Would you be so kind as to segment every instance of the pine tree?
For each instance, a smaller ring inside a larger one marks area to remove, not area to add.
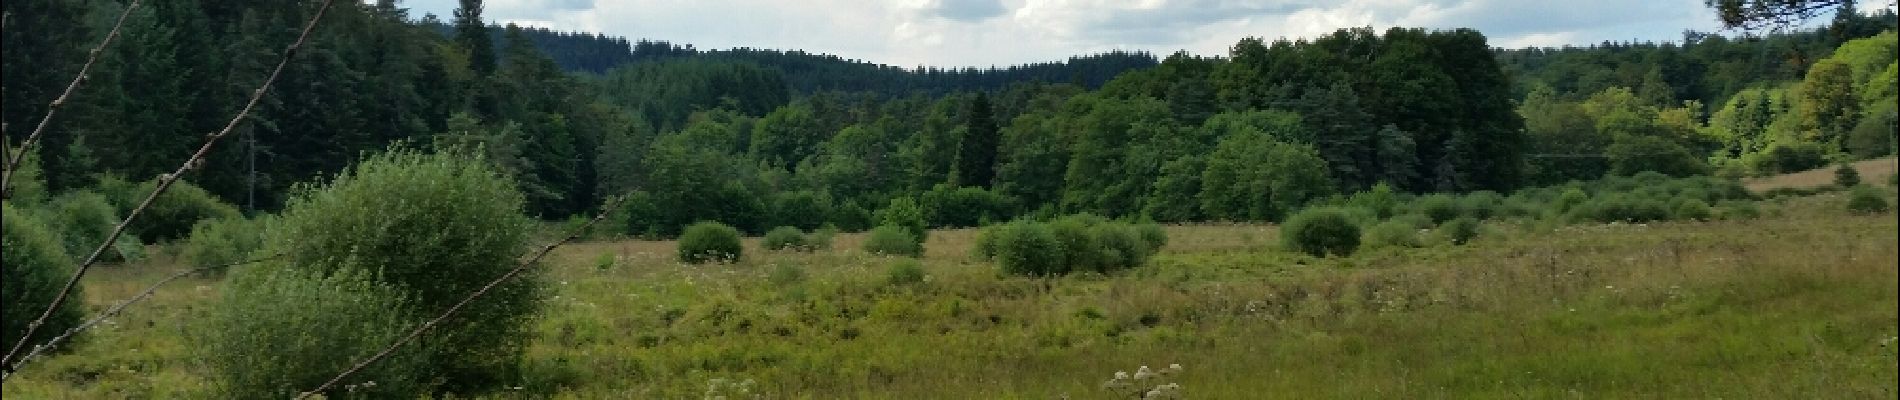
[[[965,117],[963,135],[960,139],[956,159],[955,186],[991,187],[994,181],[997,148],[999,140],[999,129],[993,116],[993,110],[987,95],[979,92],[971,102]]]

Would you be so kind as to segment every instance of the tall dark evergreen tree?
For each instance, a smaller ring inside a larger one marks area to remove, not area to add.
[[[987,95],[979,92],[971,102],[965,116],[964,128],[956,156],[956,171],[954,179],[957,186],[972,186],[988,188],[994,183],[997,147],[1000,139],[998,127],[993,115],[993,110]]]
[[[482,16],[483,8],[483,0],[460,0],[460,5],[453,13],[456,42],[468,53],[469,68],[479,76],[488,76],[496,70],[497,62],[491,37]]]

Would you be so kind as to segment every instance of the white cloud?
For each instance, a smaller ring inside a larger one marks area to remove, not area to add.
[[[1584,45],[1606,41],[1644,40],[1661,41],[1678,40],[1685,29],[1710,31],[1720,28],[1702,0],[1614,0],[1586,1],[1498,0],[1352,0],[1325,2],[1314,0],[904,0],[882,1],[825,0],[778,1],[762,0],[653,0],[629,1],[559,0],[489,0],[486,15],[489,20],[690,44],[705,50],[736,47],[796,49],[894,65],[983,66],[1059,60],[1074,55],[1118,49],[1151,51],[1161,56],[1182,48],[1202,55],[1219,55],[1242,37],[1314,37],[1345,27],[1477,28],[1497,47]],[[433,12],[446,19],[456,0],[414,0],[406,3],[418,12]]]

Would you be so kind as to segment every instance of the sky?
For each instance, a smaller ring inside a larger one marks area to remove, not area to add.
[[[1678,41],[1685,30],[1716,31],[1721,27],[1702,0],[980,0],[487,0],[484,17],[489,21],[694,45],[701,50],[741,47],[802,50],[897,66],[981,67],[1064,60],[1070,56],[1114,50],[1147,51],[1162,56],[1181,50],[1200,55],[1222,55],[1242,37],[1309,38],[1345,27],[1477,28],[1497,47],[1585,45],[1610,41]],[[403,0],[413,17],[432,12],[447,22],[457,0]],[[1862,0],[1863,10],[1886,6],[1892,2]]]

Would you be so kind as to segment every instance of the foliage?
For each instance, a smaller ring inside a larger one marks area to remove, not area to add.
[[[811,237],[796,227],[786,226],[780,226],[767,232],[762,239],[762,246],[768,250],[783,250],[812,251],[818,249]]]
[[[916,234],[912,233],[909,228],[898,226],[885,225],[874,228],[867,233],[863,245],[864,251],[874,254],[916,257],[921,256],[923,252],[922,242],[917,241]]]
[[[1141,266],[1167,242],[1166,232],[1155,224],[1133,224],[1107,220],[1087,214],[1062,217],[1050,222],[1021,220],[984,229],[979,235],[977,247],[978,256],[995,261],[1003,272],[1017,275],[1040,276],[1053,276],[1085,271],[1107,273]]]
[[[893,261],[887,268],[885,275],[885,281],[888,285],[901,286],[920,284],[926,280],[926,275],[921,262],[915,259],[904,258]]]
[[[1325,163],[1311,147],[1278,141],[1265,133],[1255,131],[1225,138],[1209,157],[1207,168],[1202,177],[1203,187],[1200,197],[1203,209],[1213,218],[1237,221],[1276,221],[1308,201],[1328,193],[1332,184],[1327,175]]]
[[[1421,247],[1422,244],[1418,236],[1419,227],[1415,226],[1415,221],[1407,221],[1394,219],[1378,223],[1366,230],[1364,239],[1362,241],[1366,247],[1371,248],[1393,247],[1408,248]]]
[[[222,296],[204,319],[202,328],[192,330],[197,352],[215,382],[216,396],[232,398],[288,398],[315,387],[401,337],[419,322],[402,290],[372,281],[366,271],[344,271],[326,276],[286,269],[243,271],[224,286]],[[348,383],[323,394],[328,398],[369,398],[428,395],[431,379],[436,378],[428,361],[435,340],[425,340],[357,372]]]
[[[980,226],[984,221],[1000,221],[1007,220],[1015,216],[1017,207],[1015,199],[1002,194],[977,187],[965,187],[951,188],[946,185],[938,185],[931,190],[923,193],[918,200],[930,226],[955,228]]]
[[[880,227],[897,227],[902,228],[913,237],[913,242],[920,246],[928,236],[928,226],[925,213],[915,200],[905,197],[899,197],[891,200],[888,206],[876,212],[875,219]]]
[[[1857,186],[1861,183],[1861,177],[1857,169],[1848,164],[1842,164],[1834,170],[1834,185],[1844,188],[1849,188]]]
[[[1479,235],[1482,227],[1480,220],[1470,217],[1461,217],[1442,224],[1438,229],[1448,242],[1457,245],[1463,245]]]
[[[201,221],[193,227],[192,233],[185,245],[182,256],[192,267],[205,268],[222,266],[250,259],[255,251],[263,246],[266,222],[262,219],[214,219]],[[214,276],[224,271],[211,271]]]
[[[240,214],[234,206],[224,203],[204,190],[188,182],[180,181],[174,183],[135,219],[128,229],[146,243],[158,243],[186,237],[199,220],[221,218],[241,218]],[[134,185],[109,176],[101,179],[99,189],[117,208],[117,215],[126,215],[156,189],[157,180]]]
[[[1570,220],[1580,222],[1585,221],[1603,223],[1617,222],[1636,223],[1667,220],[1671,217],[1670,209],[1663,201],[1646,197],[1626,194],[1609,194],[1595,197],[1571,210],[1567,215]]]
[[[1359,227],[1344,209],[1327,207],[1305,209],[1291,217],[1282,227],[1282,243],[1285,248],[1317,257],[1350,255],[1359,247],[1361,235]]]
[[[0,308],[4,309],[4,324],[0,328],[0,342],[11,348],[22,341],[29,323],[38,318],[61,289],[73,272],[74,262],[61,246],[58,236],[41,222],[9,203],[0,203],[4,229],[0,234],[4,239],[4,263],[0,263],[1,278],[0,286]],[[85,305],[82,286],[74,286],[74,292],[55,309],[22,348],[28,350],[78,325],[84,316]]]
[[[1884,213],[1891,208],[1890,204],[1885,195],[1878,189],[1868,186],[1857,186],[1849,192],[1847,209],[1853,213],[1864,214]]]
[[[716,222],[704,221],[686,227],[678,240],[678,257],[681,262],[696,264],[711,262],[736,262],[742,257],[743,249],[739,231],[733,227]]]
[[[1412,212],[1420,213],[1428,217],[1433,224],[1442,224],[1463,214],[1457,198],[1447,194],[1433,194],[1420,197],[1413,201],[1410,208]]]
[[[383,153],[370,156],[329,181],[306,187],[268,229],[263,253],[283,255],[270,265],[320,278],[346,274],[369,277],[408,298],[404,312],[417,318],[442,312],[494,278],[514,269],[528,246],[529,219],[522,215],[522,193],[479,156],[444,153],[425,153],[394,147]],[[457,316],[434,329],[440,345],[426,356],[447,390],[468,390],[501,384],[511,375],[526,344],[524,337],[546,292],[544,280],[533,269],[492,289],[480,302],[472,303]],[[365,314],[353,318],[384,318],[380,315]]]
[[[825,223],[834,213],[832,203],[829,197],[818,192],[808,191],[779,192],[772,196],[771,207],[772,219],[777,226],[788,226],[804,230],[815,229]]]
[[[107,237],[120,221],[116,210],[103,195],[88,191],[78,191],[60,195],[49,204],[51,209],[46,217],[50,226],[57,227],[66,254],[73,257],[75,261],[82,261],[94,250],[106,241]],[[103,252],[101,261],[118,261],[125,260],[124,255],[115,251]]]
[[[1714,217],[1714,210],[1704,201],[1700,199],[1685,197],[1679,197],[1673,200],[1671,207],[1671,218],[1677,220],[1707,220]]]

